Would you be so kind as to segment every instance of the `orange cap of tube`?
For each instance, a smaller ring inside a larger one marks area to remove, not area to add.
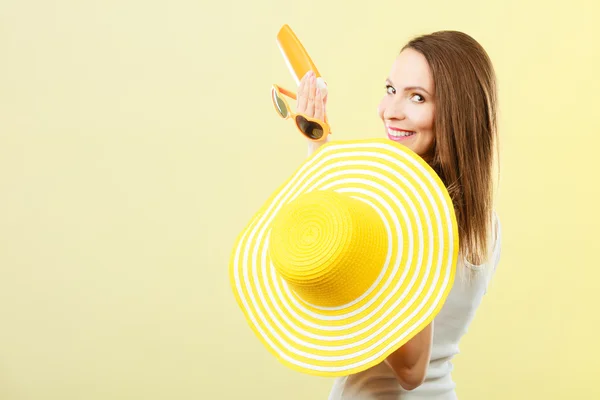
[[[302,78],[309,70],[313,70],[317,78],[321,77],[315,65],[302,44],[298,38],[289,26],[285,23],[279,31],[277,35],[277,43],[289,70],[297,85],[299,85]]]

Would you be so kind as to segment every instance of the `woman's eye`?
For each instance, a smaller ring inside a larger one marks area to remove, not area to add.
[[[419,94],[413,94],[412,99],[417,102],[421,103],[424,102],[425,99]]]
[[[394,94],[396,93],[395,89],[391,86],[390,85],[386,85],[386,90],[388,94]]]

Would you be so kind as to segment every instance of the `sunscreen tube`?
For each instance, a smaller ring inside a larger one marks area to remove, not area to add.
[[[327,89],[326,81],[324,80],[304,47],[298,38],[289,26],[285,23],[277,34],[277,43],[286,64],[297,86],[300,86],[300,81],[305,74],[310,70],[314,71],[317,81],[317,87],[321,89]]]

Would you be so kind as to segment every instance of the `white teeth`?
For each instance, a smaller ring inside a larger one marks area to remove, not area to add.
[[[414,134],[416,133],[412,131],[410,132],[402,131],[398,131],[389,129],[388,131],[391,137],[404,137],[409,136]]]

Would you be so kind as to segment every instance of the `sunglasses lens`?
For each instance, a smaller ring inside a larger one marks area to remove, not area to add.
[[[318,123],[309,121],[305,118],[301,116],[296,116],[296,122],[301,131],[307,136],[312,139],[316,139],[317,140],[322,138],[324,131],[322,126]]]
[[[274,90],[272,90],[272,98],[275,106],[277,110],[281,117],[286,118],[288,115],[288,111],[284,101],[279,97],[278,93]]]

